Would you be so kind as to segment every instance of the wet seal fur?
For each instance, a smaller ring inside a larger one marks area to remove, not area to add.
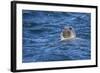
[[[76,38],[76,34],[74,28],[72,27],[64,27],[64,30],[62,31],[60,37],[61,35],[61,41],[70,40],[75,39]]]

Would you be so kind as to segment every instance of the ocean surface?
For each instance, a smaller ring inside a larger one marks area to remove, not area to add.
[[[91,36],[91,25],[90,27],[91,21],[91,14],[89,13],[71,12],[62,12],[44,11],[27,10],[23,10],[22,12],[23,16],[22,18],[23,22],[23,35],[22,39],[23,43],[22,52],[22,63],[37,62],[42,62],[57,61],[61,61],[78,60],[86,60],[91,59]],[[73,27],[76,33],[76,38],[73,40],[65,41],[61,41],[60,36],[60,35],[62,31],[65,26],[69,26]]]

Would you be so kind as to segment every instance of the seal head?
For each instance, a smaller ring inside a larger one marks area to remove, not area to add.
[[[74,29],[71,27],[64,27],[64,29],[61,33],[61,40],[70,40],[75,38],[76,36]]]

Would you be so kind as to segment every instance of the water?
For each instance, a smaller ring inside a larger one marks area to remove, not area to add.
[[[90,26],[91,15],[90,13],[68,12],[61,12],[43,11],[38,11],[28,10],[24,10],[22,11],[23,15],[23,44],[22,59],[23,63],[36,62],[44,62],[53,61],[76,60],[87,60],[91,58],[91,51],[90,46],[91,42],[90,38],[91,39],[90,35],[91,31]],[[61,41],[60,38],[60,34],[65,26],[70,26],[74,28],[76,33],[76,38],[74,40],[66,41]]]

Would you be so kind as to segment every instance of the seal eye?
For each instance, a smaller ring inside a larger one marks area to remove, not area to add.
[[[70,30],[73,30],[71,29],[73,28],[69,27]]]

